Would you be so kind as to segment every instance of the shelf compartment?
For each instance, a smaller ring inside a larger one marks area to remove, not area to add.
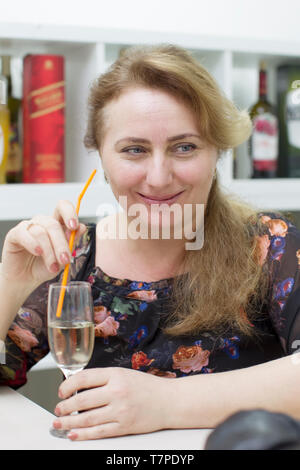
[[[248,179],[232,180],[225,188],[225,190],[235,194],[245,201],[256,207],[260,210],[299,211],[300,203],[300,179],[291,179],[276,179]]]
[[[59,200],[69,200],[76,207],[78,197],[83,188],[83,183],[61,183],[59,184],[22,184],[0,185],[0,220],[20,220],[29,219],[38,214],[48,215],[52,215]],[[107,214],[110,206],[117,208],[118,204],[108,184],[104,183],[97,183],[91,185],[81,203],[80,212],[79,216],[83,218],[94,218],[100,216],[101,205],[105,204],[109,205],[105,211]]]

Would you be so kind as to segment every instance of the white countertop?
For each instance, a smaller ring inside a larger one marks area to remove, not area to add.
[[[97,450],[199,450],[204,448],[207,437],[213,431],[209,429],[164,430],[152,433],[96,440],[73,442],[66,439],[56,438],[50,435],[49,430],[54,419],[53,415],[30,400],[8,387],[0,386],[0,450],[78,450],[83,449],[88,450],[92,449]]]

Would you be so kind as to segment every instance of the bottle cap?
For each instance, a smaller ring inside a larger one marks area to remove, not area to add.
[[[265,61],[261,60],[260,63],[260,70],[266,71],[267,68],[266,63]]]
[[[11,57],[9,56],[2,56],[2,67],[1,74],[7,77],[9,77],[11,73]]]
[[[0,77],[0,104],[5,105],[7,104],[7,83],[5,78],[4,77]]]

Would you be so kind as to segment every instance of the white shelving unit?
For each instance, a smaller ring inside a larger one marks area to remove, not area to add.
[[[30,217],[38,213],[52,213],[58,199],[68,199],[75,202],[84,182],[95,167],[100,169],[82,206],[81,213],[83,217],[96,217],[99,205],[104,203],[113,204],[115,200],[109,188],[103,181],[99,156],[95,153],[88,154],[82,143],[86,122],[86,107],[89,84],[117,58],[121,47],[138,44],[173,43],[189,49],[214,76],[226,94],[241,108],[247,108],[257,99],[258,63],[263,58],[267,63],[269,72],[269,88],[272,101],[276,101],[275,84],[275,69],[278,64],[286,62],[300,63],[299,44],[295,43],[248,39],[170,33],[115,30],[67,26],[4,24],[0,23],[0,54],[23,56],[29,53],[55,53],[64,55],[66,62],[66,183],[54,185],[0,185],[0,221],[19,220]],[[247,180],[247,161],[243,145],[237,152],[239,179],[233,179],[233,160],[231,151],[220,163],[219,174],[223,186],[253,204],[263,209],[291,210],[300,211],[300,179]]]
[[[116,205],[114,197],[108,185],[104,183],[99,156],[95,153],[88,154],[82,143],[86,124],[86,104],[90,82],[106,69],[118,56],[120,49],[125,46],[139,44],[172,43],[182,46],[192,51],[197,59],[212,73],[228,97],[234,100],[239,107],[246,108],[256,101],[258,92],[257,87],[258,65],[261,58],[268,62],[270,98],[275,102],[275,69],[278,64],[284,62],[300,62],[300,44],[283,42],[198,35],[105,29],[64,26],[7,24],[0,21],[0,55],[10,55],[23,56],[29,53],[47,53],[64,54],[66,63],[66,184],[34,184],[0,185],[0,238],[9,230],[10,226],[19,220],[31,218],[35,214],[52,214],[54,207],[59,199],[67,199],[75,203],[84,183],[94,168],[100,169],[81,204],[80,216],[88,219],[100,216],[99,209],[103,204]],[[232,152],[228,152],[220,162],[219,171],[221,182],[225,189],[238,195],[261,209],[296,211],[300,211],[300,183],[299,179],[253,180],[247,178],[248,164],[245,144],[237,152],[239,179],[233,179],[233,161]],[[50,353],[28,373],[29,382],[18,391],[52,412],[57,400],[57,388],[61,379]]]

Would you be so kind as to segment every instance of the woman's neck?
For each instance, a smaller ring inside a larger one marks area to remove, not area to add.
[[[184,260],[185,246],[185,240],[170,238],[166,239],[160,238],[139,238],[135,239],[129,236],[126,238],[126,251],[135,258],[137,263],[142,267],[150,269],[150,272],[156,273],[156,277],[159,278],[173,277],[179,273],[180,273],[182,264]],[[124,216],[122,213],[121,218],[121,224],[124,220]]]
[[[114,257],[119,260],[119,267],[123,266],[123,277],[128,277],[147,282],[174,277],[183,272],[183,264],[185,252],[185,240],[177,239],[163,239],[139,238],[135,239],[127,235],[123,238],[118,236],[120,233],[125,234],[124,228],[126,221],[122,213],[107,217],[106,222],[112,223],[111,228],[116,223],[117,244],[114,240],[110,245],[114,252]],[[100,228],[97,228],[98,236],[101,239]]]

